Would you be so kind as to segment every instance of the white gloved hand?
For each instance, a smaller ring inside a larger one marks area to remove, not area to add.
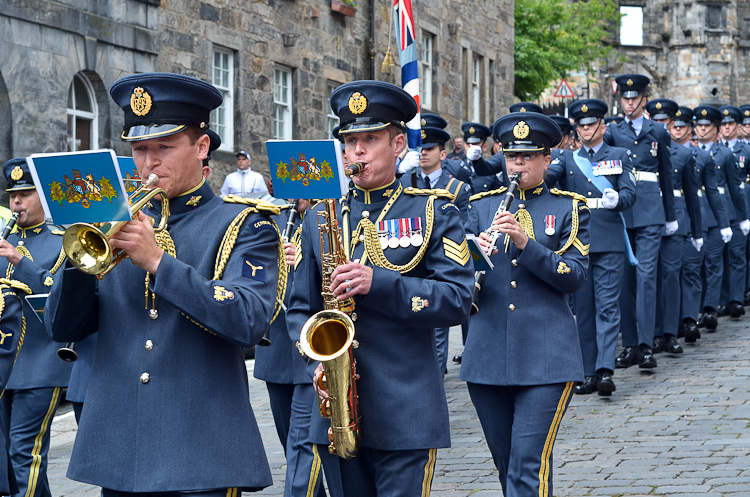
[[[743,235],[747,236],[750,231],[750,220],[746,219],[739,223],[740,228],[743,234]]]
[[[474,161],[480,158],[482,154],[482,150],[480,146],[475,145],[471,145],[468,149],[466,153],[466,156],[469,161]]]
[[[691,243],[698,252],[700,252],[704,242],[702,238],[695,239],[691,237],[690,240]]]
[[[616,207],[618,203],[619,199],[619,193],[611,188],[604,188],[603,195],[601,203],[606,209],[612,209]]]
[[[730,241],[732,237],[732,231],[730,227],[728,227],[720,230],[720,232],[722,239],[725,244],[730,242]]]
[[[672,221],[670,222],[666,222],[666,235],[671,235],[677,231],[679,226],[677,221]]]
[[[409,172],[416,167],[419,167],[420,153],[415,151],[408,151],[399,165],[398,169],[399,173],[404,174]]]

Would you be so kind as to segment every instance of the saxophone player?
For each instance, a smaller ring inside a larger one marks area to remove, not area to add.
[[[542,176],[551,161],[550,148],[561,141],[561,131],[551,119],[541,114],[520,112],[505,115],[495,123],[495,135],[501,139],[509,175],[520,173],[519,188],[510,210],[496,214],[506,188],[473,195],[466,231],[476,234],[487,248],[491,239],[484,230],[490,226],[501,235],[498,251],[492,256],[495,268],[486,274],[478,300],[479,311],[471,320],[459,377],[466,382],[496,466],[504,495],[552,495],[552,449],[559,426],[573,392],[574,382],[583,380],[583,365],[575,320],[568,304],[568,297],[583,285],[587,276],[589,241],[589,213],[585,198],[577,194],[547,189]]]
[[[373,81],[356,81],[339,86],[331,95],[331,107],[341,120],[340,134],[344,139],[348,161],[365,164],[361,173],[354,177],[348,194],[339,204],[344,248],[349,258],[332,272],[330,289],[339,301],[354,297],[356,338],[360,346],[353,351],[359,377],[357,387],[362,418],[362,442],[358,455],[352,459],[323,458],[324,472],[329,475],[328,465],[335,464],[340,471],[344,495],[357,497],[383,495],[408,497],[429,494],[435,465],[436,449],[450,446],[448,409],[436,353],[434,328],[458,325],[469,315],[473,282],[473,267],[457,208],[452,203],[430,191],[405,187],[395,178],[396,159],[405,146],[404,123],[413,119],[418,109],[412,96],[392,84]],[[308,317],[323,309],[320,243],[316,215],[308,215],[304,221],[296,271],[287,318],[290,336],[296,341]],[[320,454],[327,452],[329,421],[314,414],[309,433]],[[321,364],[310,361],[307,367],[311,377],[318,377]]]

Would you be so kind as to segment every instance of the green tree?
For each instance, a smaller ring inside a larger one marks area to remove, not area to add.
[[[515,95],[522,100],[536,100],[554,81],[565,77],[571,72],[584,69],[593,75],[593,63],[607,57],[614,49],[606,42],[613,39],[621,20],[617,0],[515,0]]]

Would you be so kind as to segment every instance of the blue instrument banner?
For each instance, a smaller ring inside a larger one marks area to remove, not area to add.
[[[92,223],[96,222],[127,221],[131,219],[130,206],[120,171],[118,160],[113,150],[103,149],[99,150],[67,153],[33,154],[26,159],[36,186],[46,217],[56,224],[65,225],[81,222]]]
[[[349,179],[345,176],[339,140],[271,140],[266,142],[266,146],[271,174],[274,196],[278,198],[311,199],[340,199],[348,189]]]

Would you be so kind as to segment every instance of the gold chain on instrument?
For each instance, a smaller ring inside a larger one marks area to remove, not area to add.
[[[434,216],[434,201],[438,198],[432,194],[428,199],[425,212],[426,218],[426,227],[423,242],[418,252],[407,264],[401,265],[392,264],[386,257],[382,248],[381,248],[376,227],[369,219],[362,219],[359,225],[364,227],[365,237],[365,255],[369,254],[373,264],[386,269],[407,273],[416,267],[426,252],[428,246],[432,231]]]

